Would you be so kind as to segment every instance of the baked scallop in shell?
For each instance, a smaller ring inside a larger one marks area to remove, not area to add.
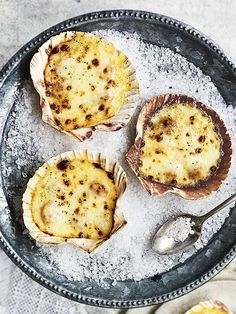
[[[177,194],[187,199],[198,199],[206,197],[218,189],[227,176],[231,163],[231,158],[232,152],[230,136],[223,121],[220,117],[213,109],[208,107],[192,98],[184,95],[174,94],[164,94],[156,97],[147,102],[141,110],[137,123],[137,135],[135,141],[126,156],[127,160],[144,187],[151,194],[162,195],[171,192]]]
[[[40,167],[29,181],[25,192],[23,196],[23,215],[24,223],[31,236],[37,241],[49,244],[71,243],[83,249],[88,252],[92,252],[95,248],[109,238],[113,234],[126,224],[124,216],[119,204],[122,196],[126,188],[126,176],[124,171],[118,163],[111,160],[99,153],[93,153],[86,151],[70,151],[52,158]]]
[[[220,301],[216,301],[210,300],[208,301],[200,302],[199,304],[194,306],[184,314],[234,314]]]
[[[68,32],[63,32],[58,35],[52,37],[39,48],[39,50],[33,57],[30,64],[30,71],[32,80],[35,87],[40,96],[40,103],[42,110],[42,120],[55,128],[82,141],[91,136],[95,130],[106,131],[115,131],[125,126],[129,121],[136,107],[136,102],[139,89],[135,69],[128,59],[123,53],[116,49],[114,45],[105,39],[89,33],[72,31]]]

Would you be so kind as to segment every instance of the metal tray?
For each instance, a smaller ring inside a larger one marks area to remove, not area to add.
[[[115,286],[111,286],[109,290],[101,288],[94,282],[90,283],[93,288],[87,292],[86,287],[88,283],[82,283],[70,281],[60,274],[56,276],[52,273],[46,272],[42,263],[36,263],[37,249],[32,239],[23,233],[21,199],[27,180],[17,176],[7,178],[2,176],[2,186],[0,190],[1,207],[0,212],[0,245],[13,262],[32,278],[44,286],[60,295],[79,302],[97,306],[119,308],[138,307],[165,302],[185,294],[201,285],[222,270],[233,258],[236,254],[236,210],[232,210],[230,215],[219,232],[212,238],[208,245],[186,261],[168,272],[137,282],[132,281],[120,282]],[[205,36],[190,26],[171,18],[148,12],[123,10],[90,13],[70,19],[48,29],[33,39],[23,47],[13,56],[0,73],[0,101],[2,122],[1,147],[0,155],[2,172],[2,160],[6,153],[5,142],[10,119],[14,108],[14,103],[10,109],[5,105],[3,100],[7,95],[12,84],[19,81],[19,88],[25,79],[29,78],[29,61],[41,44],[51,36],[65,30],[78,30],[88,32],[109,28],[121,31],[137,32],[145,41],[174,50],[181,37],[181,54],[198,67],[207,75],[209,75],[228,105],[236,106],[236,67],[218,46]],[[3,218],[5,209],[10,208],[11,222],[7,223]],[[17,198],[13,201],[9,194],[9,190],[15,190]],[[124,294],[125,287],[129,288],[129,292]],[[14,167],[14,159],[11,163]]]

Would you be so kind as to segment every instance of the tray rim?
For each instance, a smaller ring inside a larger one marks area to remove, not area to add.
[[[223,49],[217,44],[201,32],[189,25],[173,18],[161,14],[138,10],[116,9],[118,10],[107,10],[92,12],[70,18],[55,25],[42,32],[33,38],[14,54],[0,71],[0,89],[9,75],[23,60],[26,55],[37,45],[41,42],[46,40],[53,35],[71,27],[79,25],[93,20],[116,19],[120,17],[125,18],[131,18],[143,20],[157,21],[161,24],[167,25],[180,30],[194,37],[216,53],[222,61],[228,65],[236,73],[236,66],[231,57],[224,53]],[[55,284],[41,275],[20,258],[16,251],[11,247],[0,231],[0,247],[8,256],[21,270],[38,283],[59,295],[80,303],[94,306],[110,308],[130,308],[143,307],[166,302],[184,295],[197,288],[215,276],[233,260],[236,255],[236,243],[217,264],[199,278],[182,287],[181,287],[170,293],[164,294],[157,297],[126,301],[112,301],[99,298],[92,298],[72,292]]]

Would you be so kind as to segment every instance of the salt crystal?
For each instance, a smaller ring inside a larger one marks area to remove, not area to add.
[[[194,224],[194,222],[192,222],[190,218],[181,217],[177,219],[176,219],[171,228],[168,230],[167,235],[168,238],[172,238],[176,241],[174,242],[183,242],[188,238],[189,234],[193,234],[194,232],[192,228]]]

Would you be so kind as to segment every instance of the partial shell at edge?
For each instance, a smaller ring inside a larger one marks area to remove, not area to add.
[[[213,301],[214,300],[210,300],[208,301],[200,302],[200,303],[194,306],[186,312],[183,314],[191,314],[195,312],[198,313],[207,309],[221,309],[225,311],[225,313],[229,314],[233,314],[233,312],[228,309],[222,302],[217,300]]]

